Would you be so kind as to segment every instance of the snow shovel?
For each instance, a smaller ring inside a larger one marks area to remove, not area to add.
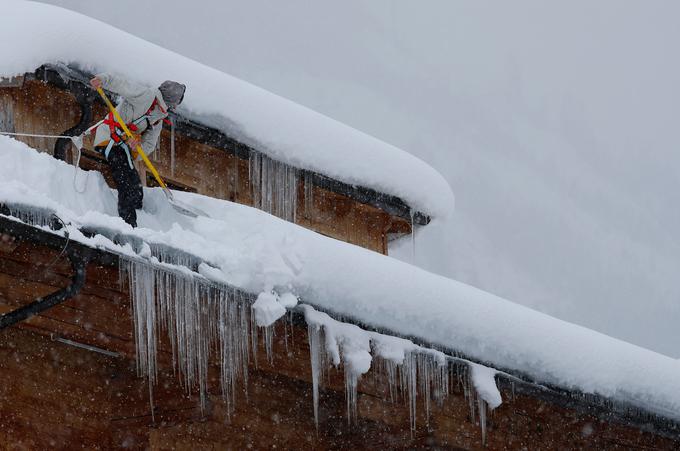
[[[208,215],[195,208],[186,205],[175,199],[172,192],[167,186],[156,169],[148,158],[141,146],[138,144],[136,150],[155,179],[161,188],[171,206],[177,211],[182,214],[190,217],[207,216]],[[97,91],[104,101],[116,120],[129,138],[133,138],[133,135],[119,114],[115,107],[108,98],[101,87],[96,89]]]

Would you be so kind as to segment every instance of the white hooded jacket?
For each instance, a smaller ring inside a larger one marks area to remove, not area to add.
[[[96,76],[101,80],[103,89],[119,94],[123,99],[120,104],[116,107],[122,119],[128,124],[146,115],[145,119],[136,124],[138,128],[135,133],[141,135],[140,141],[144,152],[149,156],[155,149],[162,129],[163,119],[168,116],[166,104],[159,89],[140,86],[118,77],[104,73]],[[104,146],[109,143],[111,131],[109,125],[103,123],[96,128],[94,146]],[[156,100],[156,106],[149,111],[154,102]]]

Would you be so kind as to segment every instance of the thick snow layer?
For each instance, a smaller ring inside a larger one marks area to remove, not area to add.
[[[129,253],[132,249],[119,247],[102,237],[86,239],[75,228],[88,225],[111,228],[144,239],[148,244],[165,243],[198,256],[218,269],[202,269],[202,275],[219,282],[228,282],[252,293],[274,290],[283,293],[289,292],[318,307],[405,335],[414,336],[433,344],[456,350],[500,369],[517,370],[541,382],[598,394],[630,403],[680,420],[680,362],[662,355],[548,316],[447,278],[441,277],[388,257],[323,236],[249,207],[188,193],[175,193],[179,198],[210,213],[211,217],[190,218],[181,216],[168,206],[159,189],[145,189],[145,209],[139,213],[140,228],[134,230],[115,216],[116,192],[108,189],[99,173],[90,173],[84,194],[75,193],[72,184],[74,168],[45,154],[37,153],[18,141],[0,136],[0,201],[29,204],[53,209],[70,225],[71,238]],[[357,351],[357,374],[366,367],[361,364],[365,342],[353,342],[351,347]],[[401,355],[385,356],[398,361]],[[86,179],[79,169],[79,180]]]
[[[121,73],[121,60],[110,56],[124,53],[125,77],[140,84],[157,85],[166,79],[179,80],[187,85],[186,99],[180,110],[184,115],[224,131],[266,153],[271,157],[300,168],[313,170],[350,184],[360,185],[400,197],[412,207],[430,215],[444,217],[450,214],[454,205],[452,190],[440,174],[420,160],[403,151],[313,111],[228,75],[157,46],[96,20],[58,7],[38,3],[14,1],[3,3],[0,27],[0,76],[11,76],[33,71],[43,63],[59,63],[76,64],[94,73],[103,72]]]

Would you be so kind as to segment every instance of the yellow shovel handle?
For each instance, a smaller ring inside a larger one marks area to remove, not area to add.
[[[167,194],[171,195],[170,191],[158,172],[150,161],[140,145],[137,145],[136,150],[141,157],[145,164],[161,187],[165,190]],[[133,138],[133,135],[119,114],[117,110],[107,97],[102,88],[97,88],[97,91],[100,95],[114,116],[116,120],[129,138]]]

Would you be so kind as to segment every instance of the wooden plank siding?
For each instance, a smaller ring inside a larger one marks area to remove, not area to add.
[[[129,298],[125,288],[119,285],[118,267],[92,263],[87,266],[86,284],[76,297],[18,325],[0,331],[0,449],[72,449],[77,446],[89,449],[237,449],[270,447],[316,449],[417,448],[482,449],[480,428],[471,417],[462,384],[452,381],[452,396],[440,407],[433,405],[428,426],[421,401],[418,405],[417,430],[411,433],[407,403],[403,398],[391,403],[386,389],[373,369],[359,381],[357,424],[347,425],[343,368],[329,369],[321,389],[319,432],[313,422],[311,374],[306,326],[281,320],[276,325],[273,361],[268,362],[261,342],[257,362],[250,364],[247,395],[238,393],[235,414],[228,418],[220,393],[217,361],[211,364],[209,376],[209,403],[203,413],[197,396],[187,395],[174,373],[168,342],[160,341],[158,385],[154,389],[154,415],[152,419],[147,382],[136,375]],[[609,421],[526,394],[502,388],[504,403],[488,418],[488,449],[677,449],[680,442],[624,424]],[[67,286],[72,275],[71,267],[56,250],[21,238],[13,240],[4,238],[0,251],[0,313]],[[54,341],[57,336],[117,353],[117,358]]]
[[[212,197],[252,206],[253,198],[249,177],[249,161],[175,132],[174,166],[170,140],[170,130],[166,127],[162,132],[158,150],[150,157],[160,174],[172,186],[185,189]],[[375,207],[358,202],[346,196],[314,186],[314,200],[304,208],[304,188],[302,180],[298,189],[297,224],[333,238],[386,254],[388,234],[410,234],[411,226],[406,220],[389,214]],[[0,88],[0,122],[20,133],[60,134],[78,122],[80,115],[80,108],[72,95],[51,85],[35,80],[26,80],[21,87]],[[107,166],[99,154],[93,151],[92,136],[84,141],[88,151],[84,152],[80,164],[83,169],[100,171],[112,185]],[[52,154],[56,140],[51,138],[17,138],[30,146],[42,151]],[[106,113],[105,106],[95,103],[94,110],[95,121],[101,119]],[[138,166],[143,184],[153,181],[141,162]],[[67,161],[71,161],[71,156],[67,154]]]
[[[14,132],[21,133],[30,133],[50,135],[58,135],[79,121],[80,115],[80,109],[71,94],[51,87],[46,84],[35,81],[25,81],[22,87],[0,88],[0,107],[13,113]],[[56,139],[50,138],[16,137],[21,141],[32,147],[52,154]]]

